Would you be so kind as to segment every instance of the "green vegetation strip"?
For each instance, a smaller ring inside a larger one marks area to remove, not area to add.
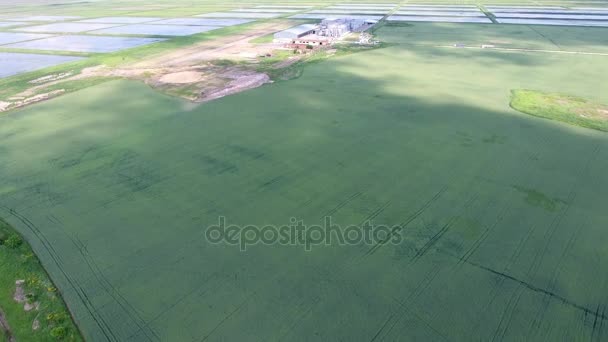
[[[512,90],[511,107],[521,112],[535,116],[563,122],[570,124],[602,131],[608,132],[608,106],[596,103],[580,97],[570,95],[555,93],[547,93],[539,91],[529,90]]]
[[[61,296],[45,272],[38,259],[30,247],[8,224],[0,219],[0,307],[10,331],[0,331],[0,335],[4,335],[7,339],[11,336],[17,341],[53,341],[57,340],[72,341],[83,341],[80,333],[68,312]],[[23,289],[24,302],[18,303],[14,297],[19,297],[16,291],[17,286]],[[35,307],[28,311],[24,310],[25,305]],[[18,286],[15,282],[23,280],[23,284]]]

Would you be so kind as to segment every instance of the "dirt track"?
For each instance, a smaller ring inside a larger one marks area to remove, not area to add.
[[[297,23],[287,20],[275,20],[270,22],[260,24],[244,33],[219,38],[214,40],[206,41],[187,47],[165,53],[129,66],[129,68],[156,68],[179,67],[193,66],[203,61],[207,61],[216,59],[235,58],[246,58],[251,55],[255,56],[263,50],[268,49],[256,44],[249,43],[250,40],[263,36],[294,26]]]

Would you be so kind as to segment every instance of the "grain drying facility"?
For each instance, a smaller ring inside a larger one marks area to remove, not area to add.
[[[282,40],[287,41],[300,38],[308,35],[315,34],[318,28],[318,25],[312,24],[305,24],[303,25],[296,26],[286,30],[278,32],[274,34],[274,39],[278,41]]]

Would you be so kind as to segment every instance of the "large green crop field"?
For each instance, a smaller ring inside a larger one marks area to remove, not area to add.
[[[411,26],[384,26],[375,33],[390,47],[345,56],[307,66],[302,76],[203,104],[195,104],[159,93],[135,81],[111,81],[0,116],[0,215],[25,236],[57,285],[87,341],[247,341],[302,340],[521,341],[525,340],[602,341],[608,340],[608,216],[606,210],[608,182],[608,134],[520,113],[509,107],[511,90],[524,89],[570,94],[608,105],[607,29],[422,23]],[[342,227],[371,220],[377,224],[400,225],[401,244],[315,246],[308,252],[302,246],[254,245],[241,252],[238,247],[206,242],[205,230],[222,216],[235,225],[283,225],[295,218],[317,225],[328,215]],[[452,47],[456,40],[471,46],[500,41],[514,50]]]

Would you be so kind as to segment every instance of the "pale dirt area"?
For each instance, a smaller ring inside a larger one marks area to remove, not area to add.
[[[200,72],[196,71],[181,71],[183,72],[178,72],[166,74],[160,77],[159,80],[160,82],[168,84],[187,84],[201,82],[204,78],[204,74]]]
[[[0,112],[4,111],[9,108],[12,104],[13,103],[9,102],[0,101]]]
[[[294,26],[297,22],[286,20],[272,20],[274,21],[258,24],[245,32],[195,44],[159,54],[143,60],[116,68],[101,65],[84,69],[78,74],[65,73],[47,75],[31,81],[32,87],[11,97],[10,101],[0,101],[0,112],[6,111],[42,101],[59,95],[66,91],[62,89],[45,93],[45,89],[63,82],[79,80],[95,77],[114,77],[142,81],[159,90],[197,102],[204,102],[258,87],[271,81],[268,75],[256,72],[245,66],[234,65],[222,66],[213,65],[213,61],[223,60],[242,61],[254,66],[258,57],[272,53],[278,47],[271,44],[252,44],[251,40]],[[294,63],[299,59],[290,59],[278,63],[277,68],[284,68]],[[188,86],[187,91],[182,91],[184,86]]]
[[[257,73],[253,72],[249,74],[232,71],[223,74],[224,77],[232,78],[232,80],[225,86],[215,90],[211,90],[201,94],[200,101],[198,102],[204,102],[234,94],[244,91],[244,90],[256,88],[262,85],[270,82],[269,76],[263,73]]]
[[[49,75],[38,78],[34,80],[29,81],[28,83],[33,84],[38,84],[47,83],[52,81],[56,81],[62,79],[72,76],[72,72],[67,72],[65,73],[64,73]]]
[[[289,28],[297,24],[297,22],[286,20],[273,20],[273,21],[260,24],[243,33],[219,38],[214,40],[201,42],[188,47],[182,48],[135,63],[130,67],[135,68],[166,67],[174,67],[191,66],[206,61],[221,59],[252,59],[262,54],[272,51],[272,47],[267,45],[253,44],[249,42],[253,39],[282,30]]]
[[[15,284],[16,284],[16,287],[15,292],[13,298],[17,303],[21,303],[25,302],[26,298],[25,296],[25,292],[23,288],[23,284],[26,282],[23,280],[17,280]]]

